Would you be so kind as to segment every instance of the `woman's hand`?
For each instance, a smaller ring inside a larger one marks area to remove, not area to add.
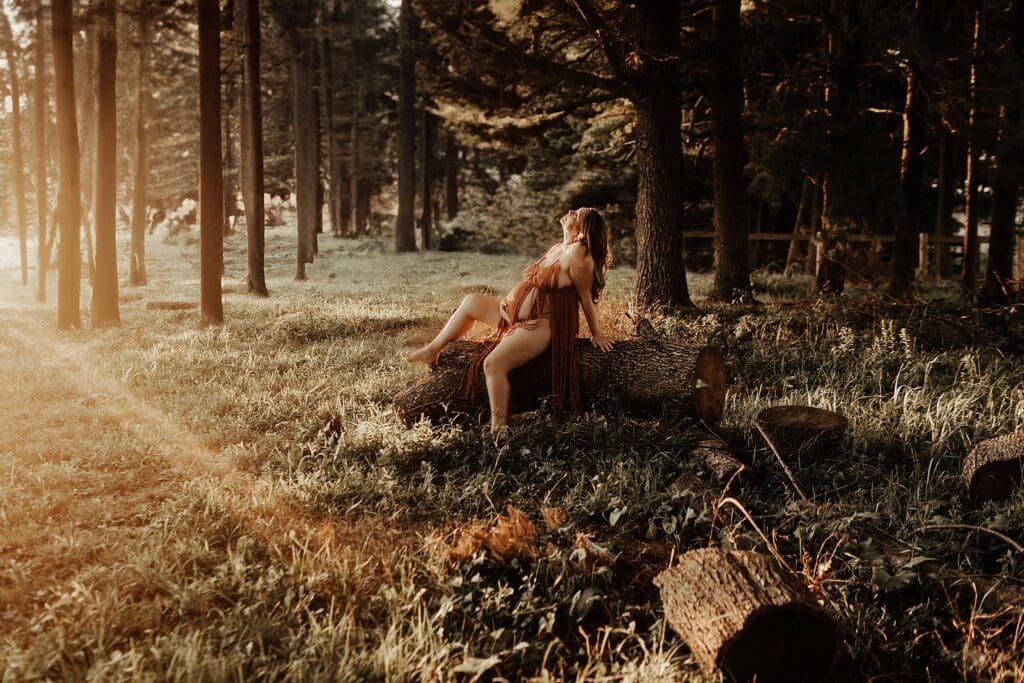
[[[603,352],[609,352],[613,347],[614,342],[602,334],[592,336],[591,341],[593,346],[599,348]]]

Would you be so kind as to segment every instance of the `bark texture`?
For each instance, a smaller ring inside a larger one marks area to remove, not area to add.
[[[295,181],[297,228],[296,280],[306,279],[305,264],[313,261],[315,235],[318,185],[318,152],[316,100],[314,96],[315,78],[314,60],[316,47],[314,38],[306,33],[311,23],[311,12],[304,1],[296,19],[297,27],[290,38],[291,57],[293,121],[295,142]]]
[[[636,111],[635,142],[637,178],[636,222],[636,275],[634,305],[638,311],[691,308],[683,255],[683,226],[682,177],[681,100],[678,65],[666,59],[662,66],[651,68],[635,101]],[[677,55],[680,47],[680,21],[681,5],[679,1],[655,2],[648,0],[638,9],[638,21],[642,23],[646,47],[657,55]]]
[[[721,551],[712,547],[683,553],[676,565],[660,573],[653,581],[661,593],[667,621],[688,645],[695,659],[708,674],[720,668],[729,681],[812,681],[825,679],[839,654],[839,638],[834,620],[821,608],[798,578],[779,566],[774,559],[749,551]]]
[[[197,0],[199,35],[199,97],[200,119],[200,316],[202,325],[218,325],[223,323],[221,275],[223,271],[223,179],[221,139],[220,68],[220,16],[218,0]]]
[[[774,406],[762,410],[757,417],[757,424],[764,432],[783,458],[801,458],[813,460],[827,457],[837,449],[846,432],[848,421],[843,415],[830,411],[808,406]]]
[[[721,301],[746,300],[752,298],[747,227],[747,184],[744,174],[747,157],[742,124],[743,100],[743,85],[740,63],[742,44],[740,21],[740,0],[715,0],[713,11],[713,66],[715,74],[708,92],[711,109],[711,132],[714,146],[713,167],[714,209],[714,277],[710,298]]]
[[[51,7],[51,38],[53,47],[54,85],[57,114],[56,127],[59,155],[60,190],[58,204],[58,218],[60,226],[57,315],[59,328],[65,329],[81,327],[80,293],[81,257],[80,229],[81,225],[81,200],[79,154],[73,60],[73,33],[71,0],[53,0]]]
[[[587,405],[618,403],[631,412],[659,414],[666,409],[676,414],[694,416],[712,424],[720,417],[724,403],[725,385],[721,355],[716,348],[696,346],[669,339],[636,338],[617,341],[612,351],[605,353],[595,349],[587,339],[577,339],[580,360],[579,373],[583,403]],[[476,382],[476,391],[472,399],[463,398],[466,370],[476,348],[472,342],[458,341],[448,345],[442,353],[436,368],[419,382],[394,397],[395,410],[408,425],[423,416],[433,421],[446,415],[459,414],[479,417],[488,408],[486,384],[481,373]],[[550,396],[550,354],[546,352],[510,374],[512,413],[534,408],[544,396]]]
[[[706,470],[719,482],[727,481],[744,468],[744,464],[727,444],[718,437],[712,434],[705,434],[698,442],[692,453],[693,457],[701,461]]]
[[[402,0],[399,17],[399,46],[400,50],[399,61],[400,71],[399,82],[399,113],[398,208],[395,229],[395,247],[398,252],[416,251],[414,215],[415,191],[415,155],[416,151],[415,112],[415,59],[413,41],[412,13],[411,0]]]
[[[262,119],[262,100],[260,88],[261,58],[260,12],[258,0],[240,0],[237,6],[240,13],[243,53],[243,90],[241,100],[241,181],[247,233],[247,291],[258,296],[269,296],[265,279],[265,227],[263,138]]]
[[[136,115],[134,177],[129,274],[129,283],[136,286],[145,285],[147,281],[145,258],[145,238],[148,209],[150,158],[148,121],[151,95],[149,87],[150,71],[150,44],[152,33],[151,23],[148,14],[142,11],[136,18],[139,37],[137,48],[138,68],[136,98]]]
[[[1017,432],[979,442],[970,452],[963,463],[962,477],[972,503],[979,505],[985,502],[1007,500],[1021,484],[1024,477],[1024,432]]]
[[[117,55],[116,6],[113,0],[99,0],[95,17],[97,52],[96,106],[96,167],[94,208],[95,240],[95,270],[91,306],[92,322],[94,326],[116,325],[120,322],[119,311],[116,241],[117,173],[117,144],[116,67]]]

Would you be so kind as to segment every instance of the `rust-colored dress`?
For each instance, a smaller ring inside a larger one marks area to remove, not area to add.
[[[573,283],[559,289],[560,259],[547,266],[542,265],[546,255],[523,270],[522,279],[500,303],[502,314],[497,330],[488,337],[477,342],[480,346],[468,365],[465,389],[467,399],[474,395],[477,380],[484,360],[503,338],[517,328],[536,329],[542,318],[549,317],[551,322],[551,372],[552,412],[554,416],[578,410],[580,406],[579,367],[578,348],[576,342],[579,324],[579,299]],[[521,306],[533,291],[537,291],[523,320],[519,320]]]

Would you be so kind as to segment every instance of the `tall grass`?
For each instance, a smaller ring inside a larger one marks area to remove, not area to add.
[[[5,466],[0,475],[0,659],[5,681],[33,678],[371,680],[704,680],[666,623],[651,578],[679,552],[712,544],[770,551],[748,518],[697,487],[668,489],[681,473],[711,481],[689,454],[700,428],[688,420],[648,420],[595,411],[556,426],[542,413],[517,417],[509,440],[496,444],[474,429],[454,424],[403,426],[389,409],[390,397],[422,373],[396,356],[400,346],[424,343],[467,291],[509,289],[523,264],[521,258],[475,254],[384,255],[373,243],[326,239],[306,284],[289,280],[286,232],[270,232],[270,300],[242,295],[244,253],[229,241],[225,328],[199,331],[196,311],[147,309],[146,302],[194,299],[197,277],[174,247],[156,246],[150,286],[126,292],[121,328],[54,336],[47,312],[27,304],[0,310],[0,383],[12,390],[0,440]],[[1005,608],[1023,562],[1012,547],[984,529],[1024,539],[1022,498],[973,510],[963,502],[958,468],[967,450],[980,439],[1024,426],[1024,374],[1017,322],[986,318],[952,303],[899,305],[861,288],[837,303],[803,304],[809,281],[760,276],[762,306],[706,307],[690,317],[658,321],[660,331],[724,348],[731,384],[725,418],[715,430],[753,462],[759,476],[731,489],[776,551],[799,570],[841,620],[845,640],[844,669],[903,680],[1014,679],[1022,654],[1017,613]],[[760,408],[779,403],[805,403],[842,411],[850,420],[849,436],[832,458],[798,464],[793,473],[812,501],[802,504],[750,426]],[[624,336],[632,271],[615,269],[600,310],[606,328]],[[706,278],[695,276],[692,289],[704,292]]]

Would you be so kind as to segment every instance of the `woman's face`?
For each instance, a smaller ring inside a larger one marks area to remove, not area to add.
[[[560,222],[564,229],[571,235],[577,235],[581,230],[583,221],[590,209],[585,207],[575,209],[570,209],[561,217]]]

